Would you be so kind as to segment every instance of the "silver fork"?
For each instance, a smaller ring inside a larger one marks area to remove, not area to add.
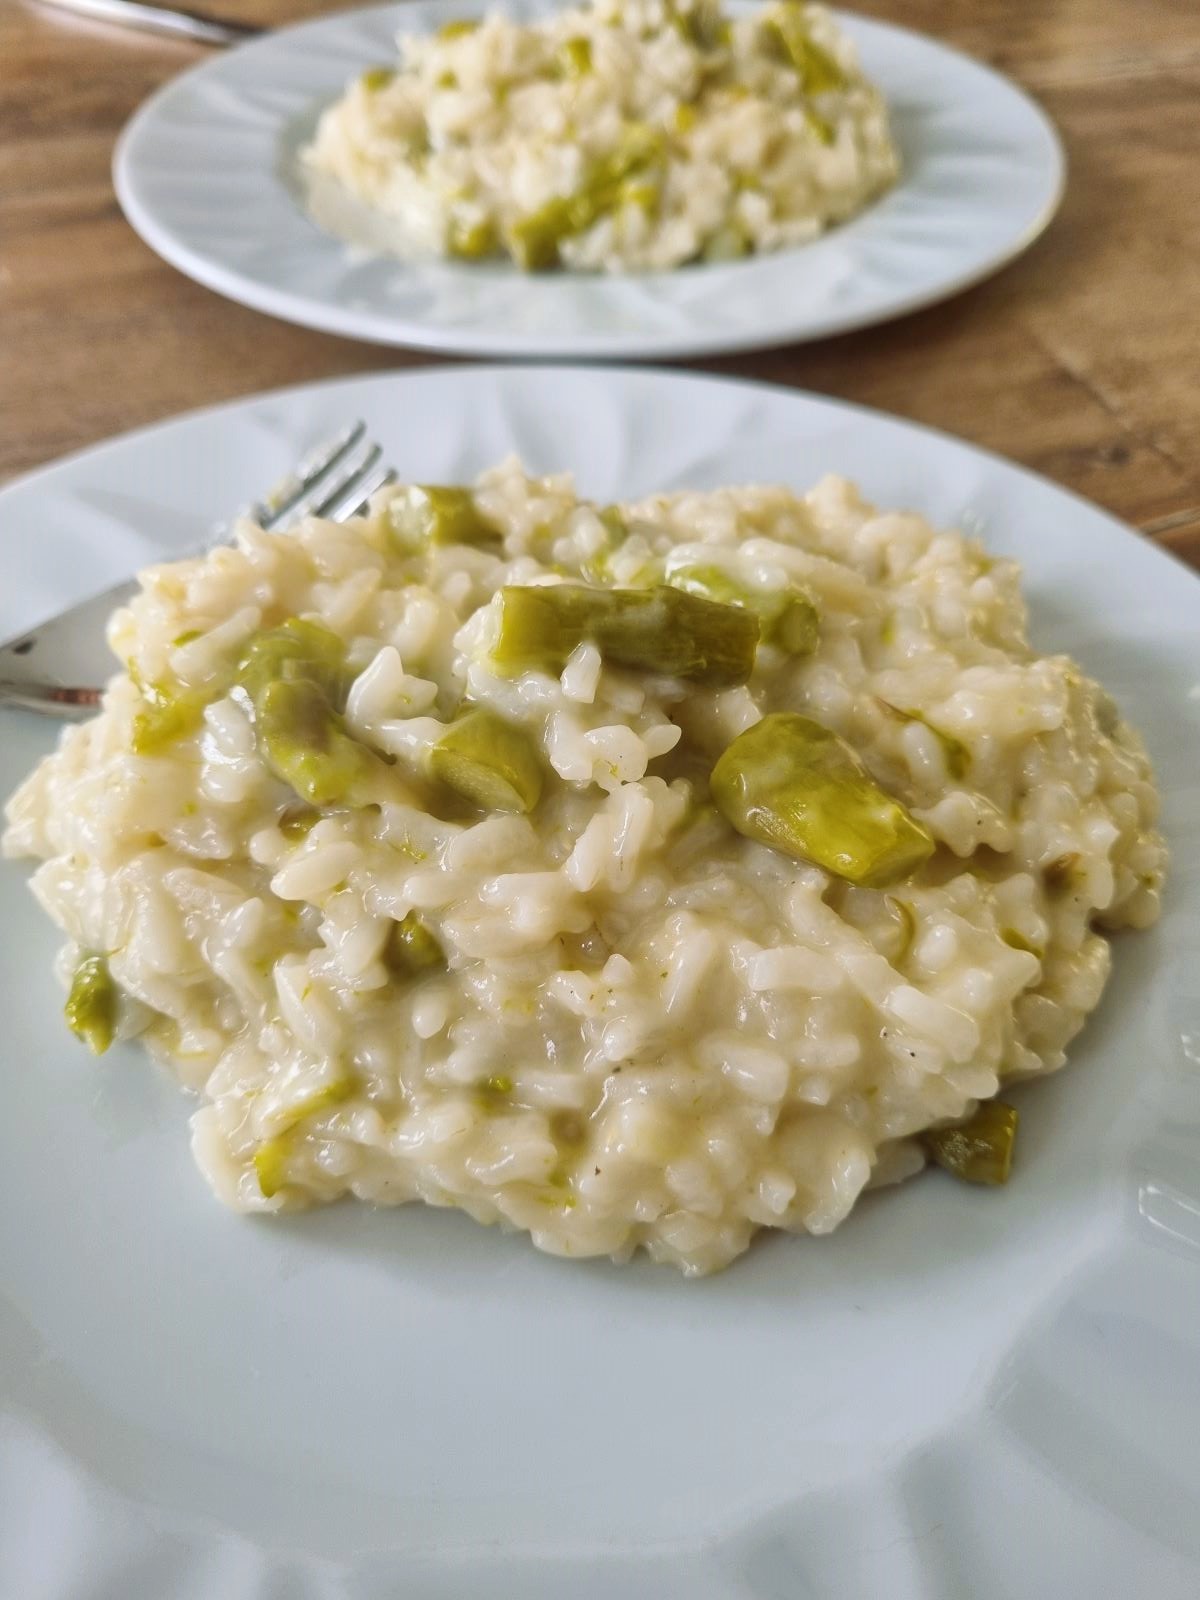
[[[63,719],[87,715],[97,706],[103,690],[99,686],[116,669],[105,644],[105,624],[112,612],[138,592],[136,579],[127,580],[64,611],[33,630],[0,645],[0,706],[16,707]],[[383,462],[381,447],[367,436],[365,423],[359,419],[312,449],[280,484],[242,513],[270,531],[284,531],[311,514],[342,522],[361,510],[376,491],[396,479],[394,471]],[[200,549],[180,553],[184,556],[203,555],[226,541],[230,529],[223,524]]]

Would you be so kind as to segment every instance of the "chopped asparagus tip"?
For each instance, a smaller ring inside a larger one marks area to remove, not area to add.
[[[832,732],[798,713],[773,713],[737,737],[719,758],[711,777],[711,796],[724,817],[738,832],[863,887],[879,888],[911,876],[935,851],[934,839],[900,802],[875,783],[852,748]]]
[[[591,72],[593,63],[592,45],[588,38],[580,36],[573,36],[564,41],[557,52],[556,63],[561,76],[568,79],[576,79],[586,76]]]
[[[785,0],[764,23],[768,42],[774,54],[790,63],[800,78],[801,87],[807,95],[847,89],[849,81],[844,71],[832,55],[812,40],[807,31],[803,5],[793,0]]]
[[[367,748],[349,735],[323,689],[314,681],[303,679],[280,679],[269,684],[257,700],[258,733],[263,757],[269,769],[310,805],[321,808],[345,801],[361,801],[364,787],[375,771],[375,758]]]
[[[306,680],[318,685],[336,710],[342,710],[355,675],[346,663],[346,646],[336,634],[319,622],[293,616],[279,626],[254,635],[238,663],[235,681],[246,691],[256,708],[265,691],[278,681]]]
[[[362,74],[360,81],[362,88],[369,93],[375,93],[389,86],[395,78],[395,71],[386,67],[377,67],[368,70]]]
[[[479,511],[472,491],[466,488],[435,485],[411,485],[400,490],[388,504],[388,516],[393,535],[399,547],[408,553],[433,545],[476,545],[498,540],[502,534]]]
[[[415,913],[410,911],[404,918],[393,923],[384,948],[384,962],[395,976],[408,978],[445,965],[444,951],[437,938]]]
[[[668,569],[666,581],[672,586],[720,603],[742,607],[759,616],[762,640],[795,655],[812,654],[819,641],[819,614],[813,601],[803,590],[791,585],[777,591],[759,591],[743,586],[718,566],[686,565]]]
[[[491,662],[501,672],[518,673],[529,669],[560,673],[572,651],[584,640],[594,641],[606,661],[622,667],[673,676],[716,687],[746,682],[753,669],[759,631],[758,619],[750,613],[665,585],[647,589],[601,589],[573,584],[532,587],[504,587],[500,592],[500,623]]]
[[[998,1186],[1007,1183],[1010,1174],[1018,1123],[1018,1113],[1015,1107],[994,1099],[982,1104],[972,1117],[958,1126],[927,1130],[920,1139],[931,1160],[965,1182]]]
[[[450,41],[463,37],[477,30],[481,24],[478,19],[455,19],[442,24],[437,30],[436,37],[443,42]]]
[[[527,813],[536,807],[543,787],[543,768],[535,747],[523,730],[490,711],[482,708],[471,711],[449,726],[429,755],[432,776],[482,810]]]
[[[112,978],[107,959],[101,955],[92,955],[83,959],[76,968],[64,1010],[66,1021],[71,1030],[88,1045],[94,1055],[103,1055],[111,1045],[115,1036],[119,990]]]
[[[906,723],[917,722],[934,734],[941,746],[948,773],[954,780],[962,780],[970,769],[971,759],[969,748],[955,736],[946,732],[931,721],[921,712],[898,707],[887,701],[877,697],[877,703],[886,714],[895,720]]]

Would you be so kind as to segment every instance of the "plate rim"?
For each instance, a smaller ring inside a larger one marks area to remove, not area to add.
[[[123,216],[146,245],[167,264],[210,291],[254,311],[316,331],[374,345],[497,360],[638,362],[750,353],[829,338],[892,322],[956,297],[1009,267],[1044,235],[1063,204],[1070,166],[1063,138],[1049,113],[1023,85],[984,61],[928,33],[836,6],[830,8],[836,20],[864,24],[869,30],[899,36],[985,75],[998,88],[1015,98],[1048,141],[1047,194],[1040,209],[1005,248],[942,281],[928,283],[891,302],[813,320],[799,312],[770,329],[613,336],[586,329],[543,337],[533,344],[528,336],[492,331],[485,336],[400,318],[391,323],[378,310],[362,313],[290,289],[269,287],[183,242],[139,195],[134,149],[166,104],[198,75],[217,73],[233,51],[202,59],[159,86],[129,118],[114,144],[111,167],[113,185]],[[234,52],[268,51],[280,35],[314,31],[370,13],[404,13],[397,0],[381,1],[287,24],[234,47]],[[426,9],[461,12],[464,0],[424,0]]]
[[[0,484],[0,511],[9,493],[33,487],[41,478],[136,441],[142,442],[175,425],[213,417],[227,410],[282,400],[302,393],[370,383],[399,382],[438,374],[501,375],[519,372],[527,376],[542,372],[549,379],[575,371],[599,377],[630,375],[753,390],[788,396],[851,416],[889,424],[964,450],[1063,497],[1131,539],[1143,554],[1160,559],[1173,572],[1200,584],[1200,571],[1188,564],[1173,548],[1163,545],[1101,503],[994,448],[940,427],[879,407],[775,379],[677,367],[657,362],[492,361],[480,359],[449,363],[431,359],[402,367],[339,373],[251,391],[185,409],[92,442],[35,465]]]

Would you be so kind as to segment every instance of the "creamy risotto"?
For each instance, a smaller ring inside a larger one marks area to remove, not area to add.
[[[220,1199],[238,1210],[271,1212],[353,1196],[382,1205],[420,1199],[527,1231],[543,1250],[627,1259],[638,1247],[693,1274],[724,1267],[762,1227],[827,1233],[866,1188],[914,1174],[928,1158],[984,1182],[1007,1176],[1015,1114],[995,1098],[1004,1085],[1055,1069],[1105,985],[1111,930],[1156,917],[1164,862],[1152,777],[1141,744],[1108,697],[1068,659],[1030,651],[1016,567],[912,514],[876,511],[844,479],[826,479],[805,496],[757,486],[599,506],[577,499],[570,477],[531,478],[509,461],[468,489],[393,487],[345,526],[313,519],[288,536],[241,524],[235,548],[152,570],[109,634],[124,664],[95,720],[70,730],[9,804],[5,853],[39,860],[32,887],[70,940],[62,959],[69,1023],[96,1049],[137,1034],[201,1099],[192,1120],[194,1156]]]
[[[481,22],[451,22],[433,36],[401,36],[399,65],[368,70],[324,114],[305,162],[395,224],[386,241],[397,251],[476,259],[507,253],[525,269],[660,270],[698,259],[721,260],[802,243],[857,212],[894,182],[899,167],[883,100],[859,69],[854,48],[823,7],[784,0],[726,18],[714,0],[595,0],[591,6],[556,11],[526,27],[494,13]],[[326,221],[338,211],[314,191],[314,213]]]

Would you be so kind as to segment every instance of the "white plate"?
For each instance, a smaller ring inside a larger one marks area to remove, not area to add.
[[[1163,924],[1120,941],[1112,986],[1064,1072],[1026,1091],[1018,1173],[1004,1192],[967,1191],[935,1174],[868,1200],[832,1238],[772,1237],[718,1278],[688,1283],[664,1267],[564,1263],[452,1212],[343,1206],[297,1218],[251,1221],[220,1210],[191,1164],[182,1093],[131,1047],[95,1062],[66,1035],[49,963],[57,940],[13,865],[0,868],[0,1399],[0,1595],[22,1600],[774,1600],[1194,1599],[1200,1591],[1200,1160],[1200,590],[1192,576],[1104,515],[1037,479],[943,436],[824,400],[699,377],[601,369],[457,369],[356,379],[255,398],[138,433],[34,475],[0,494],[0,637],[149,558],[185,547],[347,416],[367,417],[403,476],[453,480],[515,449],[536,471],[575,466],[583,490],[603,499],[765,477],[804,487],[827,468],[856,474],[870,495],[973,530],[1026,565],[1037,645],[1078,655],[1144,729],[1161,776],[1175,861]],[[0,792],[52,744],[44,722],[0,713]]]
[[[859,44],[864,66],[889,100],[905,167],[899,186],[859,218],[806,247],[728,265],[696,267],[650,275],[529,277],[509,264],[408,263],[351,249],[308,220],[296,155],[312,134],[318,111],[366,66],[393,58],[398,27],[421,32],[452,16],[481,14],[486,0],[421,0],[414,4],[351,11],[282,31],[203,63],[167,85],[139,111],[121,138],[115,158],[116,190],[129,220],[154,251],[204,285],[256,309],[328,332],[384,343],[493,356],[598,358],[692,356],[807,340],[895,317],[963,289],[1019,255],[1047,225],[1061,197],[1065,162],[1056,134],[1042,112],[1011,83],[955,52],[906,30],[848,15],[841,19]],[[509,0],[505,9],[523,19],[546,13],[554,0]]]

